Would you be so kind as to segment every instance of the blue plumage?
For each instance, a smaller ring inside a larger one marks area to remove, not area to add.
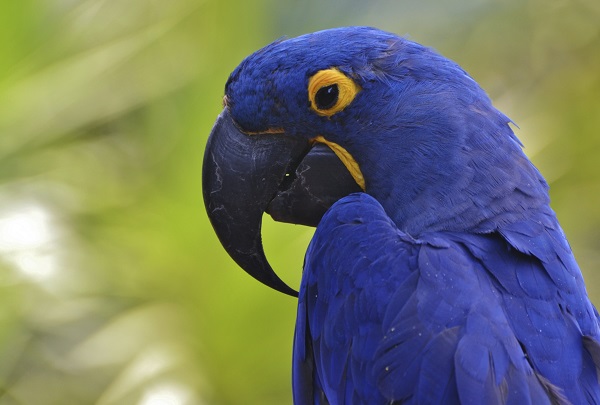
[[[588,298],[582,276],[549,203],[547,183],[523,153],[507,117],[493,107],[485,92],[457,64],[418,44],[372,28],[352,27],[319,32],[273,43],[247,58],[232,74],[226,86],[227,107],[235,124],[246,133],[278,133],[312,142],[319,136],[344,149],[356,162],[365,180],[365,192],[342,197],[323,217],[307,252],[300,292],[294,347],[293,397],[297,404],[421,404],[425,403],[548,404],[600,403],[598,372],[600,356],[598,314]],[[352,80],[361,88],[349,105],[335,114],[314,114],[306,86],[316,72],[333,67]]]
[[[427,232],[414,239],[396,227],[376,200],[365,194],[354,194],[336,203],[321,221],[307,254],[300,296],[294,359],[296,370],[294,382],[297,403],[306,403],[301,397],[315,379],[331,403],[457,403],[562,404],[597,403],[600,394],[595,363],[584,342],[583,336],[597,338],[599,331],[593,306],[587,300],[581,277],[575,268],[568,269],[557,254],[546,263],[534,255],[521,253],[501,233]],[[541,249],[568,252],[564,239],[554,239],[550,233],[561,231],[543,226],[529,234],[528,246],[537,246]],[[312,352],[315,363],[311,376],[300,371]],[[567,274],[558,284],[552,277],[553,273]],[[515,223],[511,227],[527,233],[527,223],[521,228]]]

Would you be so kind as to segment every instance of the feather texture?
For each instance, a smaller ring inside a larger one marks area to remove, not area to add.
[[[301,286],[294,360],[295,365],[294,382],[296,403],[309,403],[301,394],[315,383],[331,404],[424,403],[551,404],[597,403],[600,396],[597,381],[598,327],[594,310],[587,299],[583,283],[576,268],[567,268],[566,264],[575,265],[564,239],[555,239],[552,234],[561,231],[549,213],[535,226],[514,224],[501,233],[475,234],[452,232],[431,232],[414,239],[397,228],[376,200],[365,194],[354,194],[336,203],[324,217],[307,252],[304,277]],[[519,235],[528,238],[526,253],[519,243]],[[562,258],[550,255],[548,251],[561,251]]]

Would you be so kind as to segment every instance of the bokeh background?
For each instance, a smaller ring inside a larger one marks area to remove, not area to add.
[[[600,304],[600,4],[597,0],[423,1],[217,0],[8,0],[0,2],[0,405],[111,404],[172,405],[205,404],[291,404],[291,350],[296,300],[262,287],[236,267],[221,248],[208,223],[201,198],[201,167],[205,142],[221,106],[222,90],[229,73],[246,55],[278,38],[341,25],[374,25],[431,46],[460,64],[487,90],[497,106],[515,121],[526,151],[551,184],[552,203],[571,242],[595,303]],[[309,228],[279,224],[264,219],[264,237],[268,258],[286,281],[298,286],[304,251],[313,231]]]

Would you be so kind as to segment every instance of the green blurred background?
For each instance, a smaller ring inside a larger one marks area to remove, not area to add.
[[[290,372],[295,300],[264,288],[237,268],[221,248],[208,223],[201,198],[201,168],[204,144],[221,106],[222,90],[229,73],[246,55],[277,38],[342,25],[374,25],[431,46],[460,64],[487,90],[497,106],[515,121],[526,151],[551,184],[552,203],[574,248],[594,302],[600,303],[600,148],[600,3],[596,0],[566,1],[351,1],[236,0],[3,0],[0,11],[0,404],[131,404],[154,405],[215,404],[291,404]],[[264,237],[268,257],[285,280],[295,287],[299,284],[303,254],[313,229],[277,224],[266,217]]]

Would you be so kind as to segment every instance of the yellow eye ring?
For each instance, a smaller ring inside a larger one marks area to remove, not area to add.
[[[339,70],[334,68],[319,71],[310,77],[308,85],[308,94],[311,107],[316,113],[322,116],[331,116],[336,113],[341,111],[350,104],[361,89],[355,82]]]

